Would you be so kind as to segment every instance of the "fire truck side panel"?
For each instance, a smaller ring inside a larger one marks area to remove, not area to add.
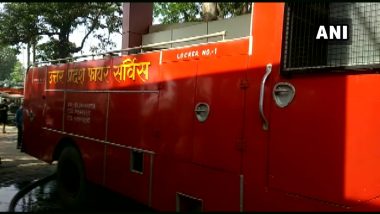
[[[162,210],[171,210],[175,209],[174,205],[178,202],[177,194],[184,194],[203,201],[203,210],[235,210],[239,209],[240,178],[238,173],[240,168],[240,154],[237,148],[241,134],[237,129],[241,128],[242,122],[243,91],[240,86],[247,60],[247,56],[239,55],[240,52],[226,51],[219,55],[237,54],[233,57],[229,56],[221,57],[213,56],[200,59],[196,57],[182,61],[180,53],[194,53],[198,49],[207,49],[211,50],[216,47],[221,51],[231,44],[225,43],[211,47],[195,47],[189,50],[165,51],[161,68],[161,82],[159,106],[159,126],[160,146],[154,160],[153,177],[152,206]],[[196,137],[203,139],[198,141],[193,140],[193,124],[197,122],[195,112],[195,92],[197,94],[199,102],[207,102],[210,106],[210,116],[203,124],[207,130],[197,130],[201,133]],[[214,137],[213,142],[217,144],[217,136],[224,132],[222,137],[230,139],[225,149],[222,145],[215,145],[224,151],[219,153],[212,149],[208,150],[201,154],[197,154],[200,148],[212,142],[199,136],[205,131],[210,133],[210,137]],[[240,104],[240,108],[234,109],[222,99],[227,94],[232,94]],[[237,41],[236,50],[245,49],[247,55],[247,43]],[[215,123],[226,124],[225,129],[214,130]],[[228,92],[221,90],[223,86],[232,87]],[[231,162],[231,164],[224,166],[217,161]],[[211,162],[204,161],[207,157],[214,157]],[[177,55],[177,60],[170,61],[172,55]],[[219,122],[215,119],[218,115],[223,116]],[[233,111],[237,114],[228,115],[228,111]],[[225,201],[221,207],[220,201]],[[197,83],[194,79],[197,74]],[[221,182],[216,182],[213,177]],[[226,187],[225,183],[231,184]],[[222,105],[219,109],[217,105]],[[226,158],[225,154],[230,154]],[[196,151],[195,146],[199,147]],[[232,170],[234,173],[227,172]]]
[[[143,90],[150,91],[158,89],[159,68],[160,52],[154,52],[150,53],[139,54],[127,56],[113,57],[112,60],[112,67],[117,68],[115,67],[119,66],[118,72],[112,72],[108,74],[109,78],[103,83],[107,83],[105,87],[114,90],[127,90],[138,91]],[[137,64],[139,68],[135,68],[135,73],[130,73],[127,71],[131,71],[131,68],[126,66],[132,63]],[[123,73],[124,69],[128,72]]]
[[[63,117],[64,97],[64,93],[66,78],[65,72],[67,69],[67,64],[62,64],[54,66],[47,66],[46,84],[45,97],[46,95],[45,105],[43,111],[43,115],[44,119],[43,128],[58,130],[62,130],[63,126]]]
[[[378,127],[380,126],[380,113],[378,109],[380,106],[380,95],[377,90],[378,85],[380,82],[380,76],[377,74],[367,74],[365,75],[348,75],[345,83],[346,91],[346,107],[345,114],[346,118],[344,126],[345,128],[345,135],[346,143],[344,153],[344,188],[345,190],[344,195],[345,199],[355,202],[377,198],[380,194],[380,172],[377,170],[380,163],[380,152],[378,148],[380,140],[380,136]],[[379,201],[372,203],[372,200],[369,204],[379,206]]]
[[[105,185],[112,190],[118,192],[135,200],[148,205],[149,199],[150,184],[151,174],[151,159],[154,157],[147,153],[143,153],[143,161],[142,171],[132,171],[132,165],[131,154],[133,150],[126,148],[111,145],[107,145],[107,149],[106,174],[106,178]]]
[[[254,3],[253,8],[252,37],[240,39],[134,55],[107,58],[58,66],[32,68],[27,74],[24,106],[25,148],[28,153],[45,161],[50,161],[54,146],[65,137],[72,138],[80,150],[85,166],[87,178],[159,210],[172,211],[179,208],[180,204],[191,206],[200,206],[203,211],[340,211],[349,209],[377,210],[380,206],[380,171],[376,169],[380,162],[380,152],[378,148],[380,119],[380,96],[376,87],[380,81],[378,74],[348,73],[299,74],[284,76],[281,72],[281,55],[283,40],[284,3]],[[276,104],[274,89],[278,82],[291,83],[295,88],[295,97],[284,109]],[[267,80],[263,82],[268,64],[272,64],[272,71]],[[259,109],[260,89],[263,88],[263,112]],[[208,117],[203,121],[199,121],[199,112],[209,112]],[[263,129],[264,115],[270,124],[268,130]]]
[[[75,142],[81,153],[81,156],[84,164],[86,177],[87,180],[93,183],[103,185],[104,177],[103,178],[104,168],[104,163],[105,145],[102,143],[97,142],[91,139],[86,139],[74,137],[75,141]]]
[[[296,87],[298,93],[291,105],[284,109],[273,106],[272,111],[270,150],[270,186],[289,192],[322,200],[350,206],[354,206],[359,202],[369,200],[379,196],[380,192],[378,181],[380,177],[380,173],[377,173],[376,167],[380,161],[380,152],[376,148],[380,139],[377,128],[380,124],[380,115],[375,107],[379,104],[380,97],[377,92],[371,87],[380,81],[378,75],[363,74],[361,75],[343,75],[308,78],[304,76],[295,78],[289,81]]]
[[[46,67],[42,67],[29,70],[27,79],[31,81],[29,83],[30,88],[28,88],[27,95],[28,96],[25,100],[25,105],[29,107],[25,108],[26,114],[24,121],[26,132],[24,133],[25,139],[26,137],[25,148],[29,154],[42,159],[46,150],[46,142],[43,141],[43,133],[41,128],[44,121],[43,116],[43,111],[45,104],[45,93]],[[38,139],[38,141],[32,143],[33,139]]]
[[[159,138],[159,143],[157,149],[158,154],[171,157],[175,160],[191,161],[193,154],[193,127],[195,118],[194,111],[195,87],[196,81],[197,61],[181,61],[183,62],[162,63],[160,70],[161,75],[160,80],[161,84],[160,88],[158,112],[158,118],[159,116],[157,131]]]
[[[81,152],[84,163],[87,178],[91,181],[97,183],[101,183],[102,181],[104,154],[104,144],[106,124],[105,122],[107,105],[107,93],[75,92],[66,92],[65,109],[65,126],[64,131],[70,135],[75,141]]]
[[[345,87],[340,87],[345,85],[345,76],[313,77],[313,80],[306,77],[289,80],[297,89],[297,94],[291,105],[285,109],[281,109],[276,106],[272,106],[271,131],[271,136],[269,144],[269,186],[281,190],[328,201],[333,201],[337,203],[343,203],[342,198],[344,190],[343,174],[344,164],[344,143],[345,139],[344,135],[345,111]],[[281,121],[287,121],[286,125]],[[297,124],[303,124],[302,127]]]
[[[69,63],[68,66],[69,66],[66,75],[66,88],[70,91],[76,91],[80,90],[85,91],[106,90],[110,88],[110,82],[111,78],[108,78],[112,75],[109,70],[113,65],[113,58],[104,58],[106,59],[89,60],[78,62]]]
[[[254,7],[253,46],[252,67],[264,73],[266,63],[271,62],[274,66],[271,74],[265,85],[264,106],[264,112],[269,120],[269,128],[267,132],[262,130],[261,123],[255,125],[253,120],[247,120],[247,137],[255,149],[249,149],[249,143],[244,163],[246,183],[245,207],[250,210],[254,209],[259,210],[292,210],[343,210],[348,207],[364,206],[360,203],[366,202],[368,208],[379,206],[375,199],[380,193],[378,184],[379,176],[376,167],[380,161],[380,155],[376,147],[379,141],[378,129],[380,116],[376,109],[380,98],[374,87],[379,80],[377,74],[299,74],[289,77],[281,75],[279,71],[282,29],[277,26],[282,26],[282,13],[275,10],[282,10],[282,4],[262,4],[256,3]],[[285,108],[278,107],[273,98],[273,89],[277,82],[288,82],[294,86],[296,92],[293,101]],[[249,82],[259,86],[262,76],[256,77],[256,72],[249,72]],[[251,109],[258,109],[254,101],[247,99],[247,119],[252,117]],[[247,98],[257,93],[250,87],[247,92]],[[273,18],[267,19],[264,14],[277,14]],[[254,189],[257,184],[263,188]],[[279,194],[288,195],[284,197]]]
[[[105,178],[105,185],[111,189],[121,193],[143,203],[148,204],[151,185],[151,170],[153,159],[154,150],[158,148],[157,135],[157,114],[159,91],[158,92],[159,64],[159,53],[152,53],[148,54],[144,54],[120,57],[113,58],[113,64],[117,65],[136,60],[139,62],[149,62],[149,76],[144,76],[147,78],[144,83],[139,76],[131,77],[136,79],[129,79],[124,82],[123,79],[113,79],[109,82],[112,86],[109,95],[109,108],[107,116],[107,138]],[[138,161],[132,154],[135,152],[142,155],[142,168],[137,170],[133,167],[133,163]]]
[[[28,151],[27,148],[31,148],[31,138],[32,132],[31,128],[32,128],[29,106],[31,106],[32,101],[33,87],[33,74],[36,72],[33,70],[37,70],[37,68],[29,68],[26,74],[25,80],[24,101],[23,106],[24,104],[25,108],[23,108],[23,112],[24,122],[23,120],[24,128],[24,134],[23,145],[25,150]]]
[[[246,89],[245,126],[244,137],[247,143],[243,155],[244,193],[244,210],[263,211],[275,211],[298,210],[307,209],[311,207],[315,209],[322,206],[320,202],[312,201],[305,203],[305,200],[295,197],[289,197],[285,191],[279,192],[269,188],[268,177],[268,169],[269,157],[276,158],[269,155],[268,145],[269,133],[272,128],[270,122],[268,131],[263,130],[263,120],[260,115],[259,106],[260,88],[266,69],[267,64],[272,64],[272,72],[269,76],[264,87],[263,112],[267,119],[272,118],[271,111],[271,105],[273,101],[271,85],[278,79],[278,74],[280,67],[282,36],[283,15],[284,3],[254,3],[253,8],[253,15],[252,38],[253,36],[252,52],[247,73],[247,78],[250,86]],[[270,13],[270,18],[267,17]]]
[[[64,91],[46,91],[45,93],[46,95],[45,106],[43,110],[43,117],[42,134],[41,143],[45,144],[44,148],[48,150],[43,153],[42,159],[48,162],[52,162],[53,158],[52,154],[53,154],[56,144],[59,140],[62,135],[55,132],[49,130],[62,130],[63,122]]]
[[[46,150],[41,153],[41,159],[48,162],[52,162],[52,154],[56,146],[55,142],[58,142],[60,136],[49,130],[62,130],[63,126],[63,117],[64,97],[64,93],[66,77],[65,72],[67,69],[67,64],[61,64],[57,65],[46,66],[46,70],[45,89],[44,88],[43,99],[42,120],[42,124],[38,124],[42,127],[41,134],[41,144],[46,144],[43,146]]]
[[[157,155],[154,162],[153,173],[152,207],[159,210],[166,211],[174,211],[176,203],[179,203],[177,196],[182,194],[198,200],[202,201],[202,211],[215,211],[219,210],[228,211],[234,211],[239,210],[240,200],[240,179],[239,175],[221,170],[209,169],[211,168],[188,162],[181,161],[179,160],[173,161],[173,159],[167,156]]]
[[[328,210],[333,211],[344,210],[344,205],[340,204],[338,200],[327,200],[327,194],[331,197],[338,196],[342,185],[337,167],[341,162],[337,148],[341,149],[339,134],[339,126],[331,121],[343,123],[340,110],[343,105],[333,106],[337,100],[344,98],[343,89],[334,87],[343,82],[345,77],[341,75],[328,75],[323,78],[313,75],[309,79],[307,75],[297,77],[297,81],[280,75],[280,62],[282,38],[283,4],[254,3],[253,41],[253,53],[248,72],[248,82],[254,87],[249,87],[247,91],[246,122],[246,135],[248,144],[243,163],[244,169],[245,186],[244,209],[261,211]],[[273,94],[273,86],[280,81],[292,83],[296,89],[296,96],[290,105],[284,108],[280,108],[274,103]],[[260,85],[268,63],[273,65],[272,72],[265,84],[264,103],[264,114],[269,120],[269,131],[264,131],[262,127],[263,121],[259,113],[258,104]],[[273,15],[271,19],[266,18],[268,13]],[[318,197],[316,193],[324,195],[326,197]],[[314,130],[324,130],[318,133]],[[314,95],[319,98],[313,100]],[[314,145],[310,142],[319,142]],[[297,110],[292,110],[297,106]]]
[[[106,169],[106,185],[115,190],[133,198],[143,203],[148,203],[150,171],[152,158],[150,153],[143,152],[143,166],[141,172],[132,171],[132,161],[131,152],[134,151],[144,150],[153,151],[153,149],[158,147],[156,135],[156,125],[158,97],[158,92],[149,92],[129,93],[127,91],[124,93],[110,93],[110,104],[108,121],[108,140],[111,144],[107,146]],[[116,177],[115,172],[119,173]]]
[[[194,108],[195,86],[196,81],[197,61],[181,61],[179,62],[165,62],[160,65],[159,87],[158,124],[156,128],[155,133],[157,140],[157,144],[154,148],[156,153],[153,157],[154,159],[152,167],[153,171],[153,177],[151,189],[151,205],[156,208],[161,208],[164,210],[175,210],[176,196],[178,177],[178,170],[172,166],[176,162],[190,162],[193,154],[193,138]],[[163,166],[161,160],[167,160]]]
[[[150,91],[130,92],[126,91],[119,93],[110,93],[110,100],[108,116],[107,138],[109,142],[141,149],[152,150],[157,147],[155,135],[157,111],[158,99],[158,91]]]
[[[46,91],[45,94],[46,98],[45,105],[43,112],[44,116],[44,127],[57,130],[61,130],[63,125],[63,114],[64,92],[62,91]]]
[[[107,108],[107,93],[75,92],[66,92],[65,109],[65,126],[64,131],[68,133],[77,135],[80,137],[85,137],[92,138],[96,140],[100,141],[105,139],[106,125],[105,121]]]
[[[242,143],[242,122],[244,101],[243,96],[244,90],[241,86],[247,66],[247,55],[237,55],[233,56],[225,56],[199,60],[197,76],[196,96],[195,103],[207,103],[209,106],[209,116],[203,123],[196,120],[194,130],[194,156],[193,161],[202,165],[232,172],[239,174],[241,167],[241,151],[239,147]]]

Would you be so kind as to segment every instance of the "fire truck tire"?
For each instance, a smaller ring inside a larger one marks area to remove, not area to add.
[[[57,189],[60,199],[60,201],[63,207],[69,210],[78,210],[84,205],[87,191],[85,175],[83,162],[80,155],[79,151],[75,148],[70,146],[64,149],[59,157],[57,168]]]

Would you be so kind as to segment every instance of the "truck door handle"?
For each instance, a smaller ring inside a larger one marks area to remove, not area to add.
[[[269,124],[267,119],[264,113],[264,99],[265,85],[266,81],[272,70],[272,64],[267,64],[266,67],[266,73],[265,73],[261,82],[260,92],[259,103],[259,109],[261,117],[263,121],[263,127],[262,125],[263,130],[268,130]]]
[[[206,103],[198,103],[195,107],[195,114],[199,122],[205,122],[208,117],[210,109],[209,105]]]

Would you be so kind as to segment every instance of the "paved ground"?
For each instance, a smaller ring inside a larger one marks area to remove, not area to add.
[[[54,173],[57,164],[48,164],[16,149],[17,129],[15,126],[6,126],[6,133],[0,133],[0,156],[1,160],[0,169],[0,212],[8,211],[8,208],[11,200],[18,191],[28,184],[34,181]],[[36,189],[21,200],[16,207],[16,211],[30,211],[38,210],[43,210],[44,207],[48,207],[51,210],[56,209],[56,203],[51,203],[51,199],[55,199],[51,195],[55,192],[46,189],[47,188],[42,186]],[[44,201],[44,205],[40,205],[40,201]],[[53,182],[50,186],[54,185]]]
[[[23,153],[16,149],[17,129],[13,126],[6,126],[7,133],[4,134],[0,132],[0,155],[2,162],[0,165],[0,212],[7,211],[11,200],[17,192],[31,182],[52,174],[56,168],[56,164],[51,165],[41,161],[27,154]],[[133,201],[119,195],[98,187],[91,186],[90,190],[93,197],[89,197],[89,206],[84,210],[93,211],[121,211],[125,212],[130,211],[149,211],[148,208]],[[16,207],[16,212],[38,212],[42,211],[46,212],[53,211],[55,212],[64,210],[59,205],[55,189],[55,180],[35,189],[20,200]]]
[[[20,152],[20,150],[16,149],[17,129],[15,126],[6,126],[6,133],[0,133],[0,155],[1,159],[0,170],[0,187],[11,185],[9,184],[28,182],[42,178],[54,172],[56,167],[55,163],[51,165],[41,161],[27,154]]]

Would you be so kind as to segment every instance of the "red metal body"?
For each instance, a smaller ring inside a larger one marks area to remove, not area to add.
[[[83,158],[88,179],[148,205],[157,210],[174,211],[178,204],[178,194],[183,194],[201,200],[203,211],[311,211],[380,210],[380,172],[378,168],[380,161],[380,135],[378,129],[380,125],[380,94],[376,91],[380,80],[379,74],[325,74],[285,77],[280,74],[284,9],[284,3],[255,3],[253,8],[251,37],[235,40],[90,61],[31,68],[27,74],[25,89],[25,150],[30,154],[51,163],[59,144],[69,140],[77,145]],[[273,86],[280,81],[292,82],[297,92],[291,104],[285,108],[275,106],[272,95]],[[274,66],[265,87],[264,100],[264,111],[269,120],[269,130],[263,130],[259,109],[260,87],[268,62]],[[131,151],[143,151],[143,174],[130,171]],[[209,119],[200,123],[193,112],[197,103],[207,103],[210,107]]]
[[[6,88],[0,87],[0,92],[4,93],[11,94],[23,95],[24,89],[22,88]]]

